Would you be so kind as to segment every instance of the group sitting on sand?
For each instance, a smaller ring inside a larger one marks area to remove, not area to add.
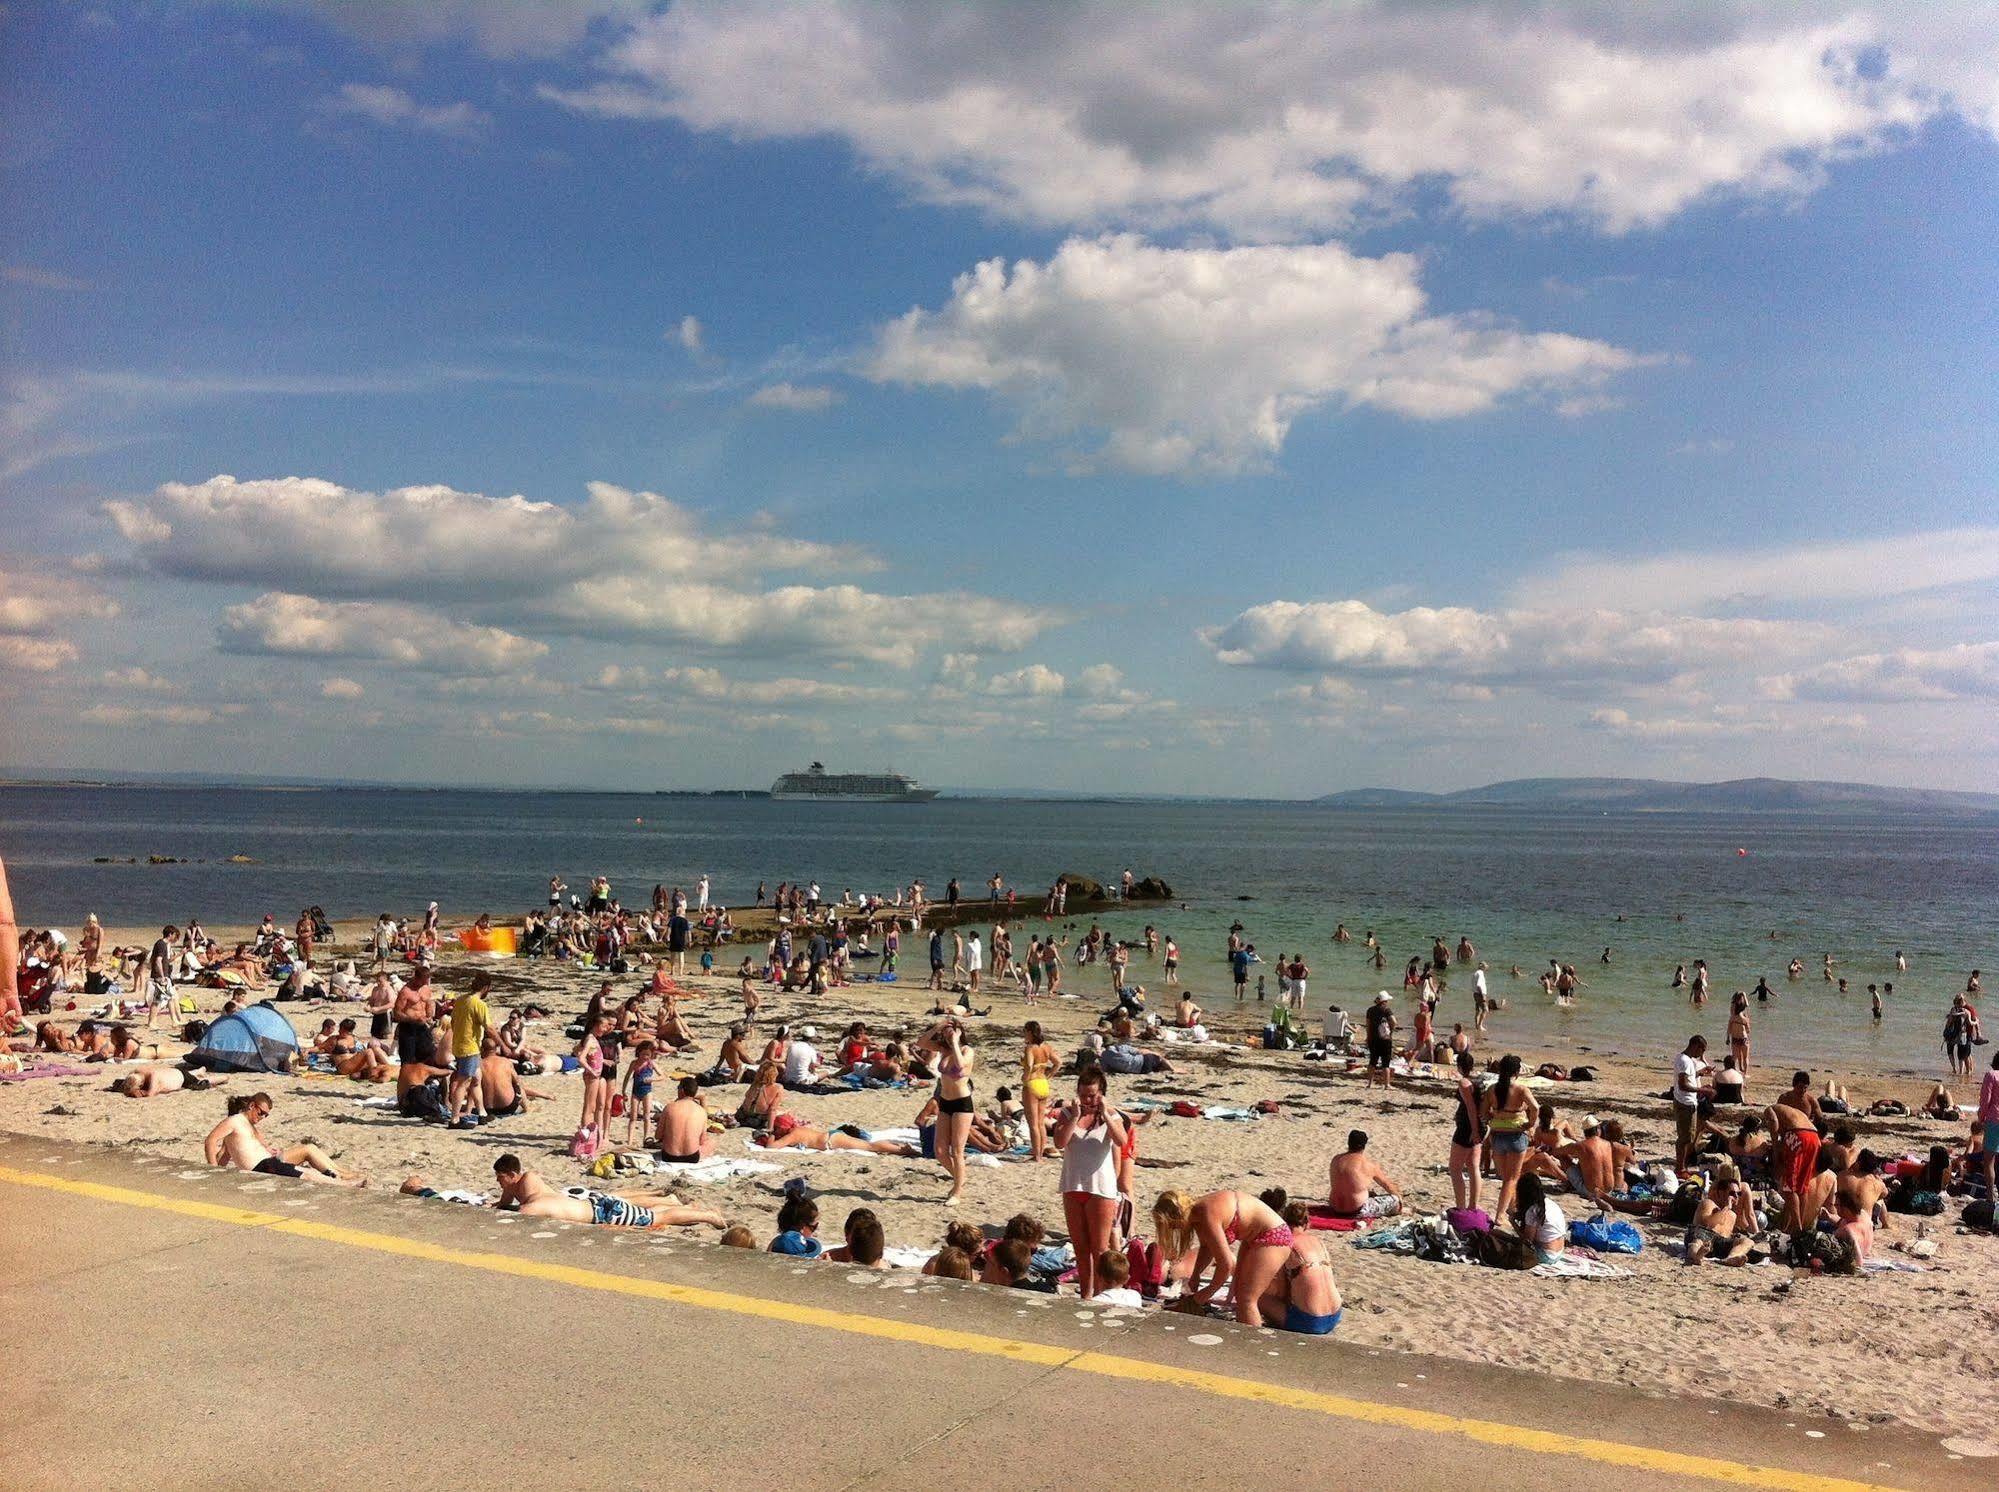
[[[1945,1194],[1990,1196],[1999,1131],[1999,1075],[1986,1073],[1968,1146],[1891,1159],[1856,1143],[1853,1116],[1803,1074],[1771,1103],[1750,1106],[1747,995],[1731,1002],[1728,1063],[1715,1067],[1697,1037],[1674,1064],[1672,1159],[1646,1159],[1643,1123],[1568,1111],[1545,1090],[1580,1073],[1473,1056],[1496,1002],[1468,938],[1409,961],[1403,988],[1415,1005],[1413,1039],[1401,1040],[1395,995],[1382,990],[1350,1032],[1365,1037],[1369,1081],[1433,1080],[1435,1063],[1452,1086],[1447,1167],[1455,1209],[1441,1220],[1420,1213],[1363,1129],[1325,1163],[1324,1202],[1298,1201],[1279,1188],[1164,1189],[1144,1211],[1134,1176],[1149,1123],[1213,1018],[1178,979],[1178,942],[1150,927],[1133,942],[1072,923],[1015,947],[1009,902],[993,901],[991,933],[928,928],[934,1003],[926,1026],[877,1035],[857,1019],[824,1051],[811,1024],[769,1024],[762,1002],[794,989],[830,999],[852,980],[893,975],[903,933],[919,934],[926,902],[917,883],[888,900],[787,885],[760,965],[753,947],[737,973],[743,1005],[710,1058],[688,1014],[696,988],[677,984],[695,955],[704,970],[742,928],[705,897],[657,887],[650,907],[624,908],[597,877],[586,903],[552,880],[550,910],[531,919],[522,951],[587,967],[603,980],[563,1049],[531,1038],[523,1011],[494,1010],[490,974],[433,973],[445,937],[434,903],[420,919],[378,918],[368,980],[335,964],[327,985],[359,1002],[357,1018],[327,1017],[307,1044],[313,1065],[362,1083],[395,1083],[398,1113],[469,1131],[555,1097],[530,1081],[558,1067],[576,1073],[582,1102],[569,1152],[601,1181],[632,1157],[656,1166],[708,1167],[730,1129],[758,1155],[838,1151],[911,1163],[958,1209],[976,1200],[967,1169],[981,1157],[1059,1163],[1060,1230],[1052,1237],[1027,1213],[992,1231],[953,1218],[934,1252],[890,1248],[882,1218],[857,1206],[828,1249],[810,1196],[787,1195],[767,1242],[778,1253],[882,1268],[891,1258],[942,1277],[1044,1291],[1072,1281],[1079,1298],[1119,1305],[1157,1304],[1320,1336],[1336,1329],[1344,1311],[1324,1233],[1445,1224],[1474,1244],[1472,1258],[1530,1268],[1574,1263],[1570,1225],[1621,1216],[1664,1224],[1690,1264],[1744,1265],[1767,1256],[1819,1271],[1861,1268],[1894,1212],[1930,1213]],[[310,908],[289,932],[272,922],[226,953],[189,921],[144,952],[146,989],[218,982],[229,990],[314,988],[333,930]],[[499,1208],[592,1228],[712,1228],[730,1245],[757,1244],[749,1228],[667,1190],[615,1191],[551,1181],[510,1152],[493,1164]],[[1076,1047],[1059,1049],[1036,1019],[1021,1030],[1018,1085],[986,1086],[995,1030],[981,1026],[1016,973],[1025,1000],[1058,999],[1065,960],[1080,985],[1104,971],[1110,1002]],[[365,1186],[315,1143],[275,1146],[261,1135],[273,1100],[263,1091],[233,1097],[202,1147],[210,1164],[276,1178]],[[1345,1041],[1314,1041],[1300,1019],[1311,973],[1302,954],[1279,955],[1271,1050],[1345,1059]],[[46,1021],[37,1036],[45,1050],[87,1060],[138,1060],[148,1053],[124,1023]],[[866,1127],[796,1101],[912,1084],[913,1133]],[[120,1077],[119,1091],[145,1098],[208,1088],[213,1081],[186,1067],[154,1063]],[[1444,1037],[1438,1012],[1456,965],[1469,969],[1474,1009]],[[95,969],[102,954],[46,944],[44,982]],[[1164,950],[1168,990],[1155,1013],[1132,969]],[[1240,926],[1229,935],[1241,1000],[1257,955]],[[1550,990],[1568,1001],[1583,987],[1573,964],[1550,963]],[[1961,996],[1949,1040],[1976,1042],[1976,1013]],[[1959,1109],[1940,1084],[1921,1110],[1941,1120]],[[469,1199],[409,1177],[405,1193]],[[1130,1081],[1146,1095],[1121,1107],[1112,1088]],[[741,1100],[710,1104],[716,1085],[740,1085]],[[1371,929],[1364,945],[1377,968],[1386,957]],[[623,997],[613,981],[628,974],[641,982]]]

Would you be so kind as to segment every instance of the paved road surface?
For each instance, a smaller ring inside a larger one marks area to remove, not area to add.
[[[139,1485],[307,1489],[385,1480],[399,1487],[527,1485],[1029,1492],[1037,1488],[1240,1488],[1301,1477],[1389,1487],[1527,1486],[1541,1492],[1726,1484],[1831,1492],[1861,1483],[1926,1489],[1989,1486],[1994,1463],[1953,1459],[1931,1436],[1815,1424],[1738,1406],[1679,1401],[1168,1316],[1116,1323],[1071,1301],[898,1278],[393,1197],[340,1193],[36,1140],[0,1138],[0,1301],[9,1334],[2,1486],[65,1489]]]

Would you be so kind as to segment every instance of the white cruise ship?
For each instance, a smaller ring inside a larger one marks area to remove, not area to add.
[[[831,800],[861,802],[927,802],[937,797],[937,790],[922,788],[911,778],[897,773],[829,773],[823,764],[815,761],[806,771],[783,774],[771,787],[771,798],[782,800]]]

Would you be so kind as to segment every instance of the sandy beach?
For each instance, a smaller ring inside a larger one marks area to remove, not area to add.
[[[1939,1250],[1914,1272],[1841,1279],[1803,1275],[1777,1265],[1686,1269],[1664,1246],[1679,1229],[1646,1224],[1647,1245],[1624,1280],[1561,1280],[1418,1260],[1355,1248],[1344,1235],[1326,1235],[1347,1309],[1342,1339],[1681,1394],[1744,1400],[1861,1425],[1887,1421],[1958,1435],[1989,1430],[1992,1382],[1999,1373],[1999,1238],[1958,1228],[1955,1201],[1934,1228]],[[1169,1049],[1179,1073],[1113,1080],[1117,1101],[1245,1106],[1272,1098],[1281,1110],[1246,1123],[1156,1116],[1141,1131],[1140,1211],[1160,1188],[1283,1187],[1299,1198],[1322,1199],[1328,1162],[1356,1126],[1419,1211],[1448,1207],[1449,1092],[1441,1082],[1402,1082],[1386,1097],[1340,1067],[1246,1047],[1258,1009],[1203,990],[1215,1044]],[[229,1089],[265,1088],[277,1101],[265,1132],[286,1144],[310,1140],[387,1190],[418,1174],[435,1186],[491,1192],[493,1157],[511,1148],[558,1186],[587,1179],[568,1153],[581,1079],[551,1072],[531,1081],[556,1099],[467,1135],[428,1126],[368,1103],[394,1090],[316,1074],[230,1079]],[[778,1169],[697,1189],[703,1198],[768,1241],[784,1181],[802,1175],[821,1202],[823,1234],[835,1240],[847,1208],[866,1204],[882,1218],[891,1248],[934,1248],[946,1223],[944,1174],[928,1161],[790,1151],[756,1155]],[[179,1094],[139,1102],[105,1091],[111,1072],[0,1084],[0,1127],[201,1163],[201,1138],[220,1115],[222,1094]],[[1038,1017],[1059,1049],[1072,1052],[1110,999],[1102,969],[1081,969],[1064,982],[1084,998],[1044,1001],[1031,1012],[1015,994],[997,995],[991,1017],[970,1022],[982,1108],[1001,1083],[1018,1083],[1021,1021]],[[446,952],[438,982],[459,989],[477,968],[496,976],[495,1010],[534,1000],[558,1013],[530,1025],[530,1040],[566,1052],[564,1028],[598,986],[594,972],[547,961],[497,961]],[[1576,1124],[1587,1111],[1621,1118],[1641,1158],[1670,1154],[1673,1128],[1662,1093],[1670,1052],[1656,1067],[1602,1065],[1598,1082],[1540,1088]],[[921,982],[863,983],[811,996],[766,996],[764,1022],[812,1021],[828,1053],[849,1020],[866,1020],[877,1035],[921,1028],[931,1000]],[[992,1228],[1021,1210],[1061,1227],[1055,1163],[974,1164],[962,1216]],[[831,1096],[788,1094],[785,1107],[810,1124],[909,1125],[926,1094],[922,1086]],[[739,1005],[733,980],[692,978],[684,1008],[705,1049],[673,1072],[705,1066]],[[1854,1119],[1862,1143],[1891,1156],[1961,1139],[1961,1126],[1922,1119]],[[1909,1080],[1840,1072],[1858,1106],[1877,1096],[1922,1099]],[[282,1006],[303,1038],[355,1007],[337,1001]],[[1880,1257],[1908,1263],[1892,1246],[1913,1236],[1916,1219],[1898,1216],[1879,1241]],[[1747,1096],[1764,1102],[1789,1074],[1758,1072]],[[743,1134],[719,1135],[717,1155],[752,1156]],[[708,1089],[711,1108],[732,1111],[741,1088]],[[1482,1055],[1507,1049],[1502,1014]],[[1442,1027],[1461,1014],[1462,994],[1439,1010]],[[137,932],[110,928],[107,943],[138,942]],[[194,991],[211,1017],[223,995]],[[1136,976],[1159,991],[1140,955]]]

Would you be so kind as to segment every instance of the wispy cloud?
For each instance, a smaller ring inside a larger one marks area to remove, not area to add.
[[[329,114],[362,119],[386,128],[409,129],[468,140],[482,132],[492,123],[492,115],[462,100],[446,104],[422,104],[403,89],[385,85],[348,83],[336,94],[323,101],[322,108]]]
[[[94,288],[89,281],[60,272],[21,264],[0,265],[0,281],[44,290],[74,292],[86,291]]]
[[[746,402],[754,408],[806,413],[823,412],[842,400],[842,396],[836,389],[821,385],[800,385],[787,382],[779,382],[761,387],[751,394]]]

